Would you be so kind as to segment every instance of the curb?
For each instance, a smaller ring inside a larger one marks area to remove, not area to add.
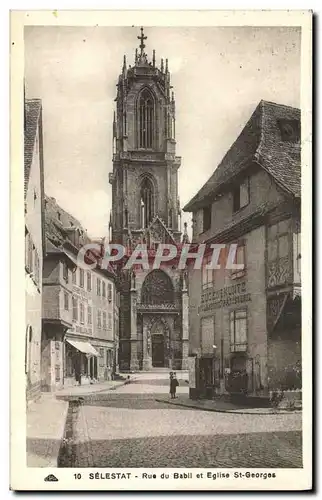
[[[197,410],[214,412],[223,413],[227,413],[245,415],[270,415],[274,416],[280,414],[302,413],[302,410],[294,410],[290,411],[286,410],[278,410],[275,412],[270,412],[272,413],[265,412],[234,410],[223,409],[213,408],[205,408],[194,405],[189,405],[182,403],[173,403],[170,401],[159,399],[154,400],[158,402],[165,403],[175,406],[178,406],[188,408],[197,409]]]
[[[126,379],[125,381],[121,382],[117,385],[108,387],[90,392],[82,393],[80,392],[76,394],[55,394],[54,392],[54,397],[59,400],[66,398],[76,397],[93,396],[91,395],[96,394],[104,392],[116,390],[118,388],[126,384]],[[136,379],[131,379],[134,380]]]

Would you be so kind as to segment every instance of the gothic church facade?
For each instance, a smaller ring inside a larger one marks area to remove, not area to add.
[[[113,170],[109,178],[112,189],[112,209],[110,221],[110,242],[122,244],[129,255],[138,244],[146,244],[149,249],[149,269],[144,269],[140,266],[128,271],[119,266],[120,298],[119,364],[121,370],[150,370],[154,368],[186,369],[188,357],[188,288],[182,272],[172,263],[159,269],[152,269],[153,257],[159,243],[170,243],[179,247],[187,238],[186,230],[182,239],[180,205],[178,195],[178,171],[182,159],[176,155],[175,126],[175,104],[167,61],[161,60],[161,67],[156,66],[154,50],[151,62],[144,51],[146,38],[141,27],[140,48],[136,49],[134,66],[127,66],[125,55],[122,71],[117,84],[116,110],[113,123]]]

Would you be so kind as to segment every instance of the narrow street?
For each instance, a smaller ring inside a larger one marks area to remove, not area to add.
[[[168,373],[144,373],[135,376],[135,380],[113,391],[103,392],[84,396],[83,404],[77,408],[71,421],[71,438],[69,446],[60,462],[60,467],[199,467],[296,468],[302,466],[301,449],[301,415],[292,413],[279,415],[252,415],[219,413],[183,408],[156,401],[157,396],[168,394]],[[179,375],[180,382],[179,393],[188,393],[187,375],[181,371]]]

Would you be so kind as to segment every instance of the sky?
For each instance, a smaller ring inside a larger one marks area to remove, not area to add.
[[[139,27],[79,27],[27,26],[25,30],[25,81],[27,98],[42,98],[43,107],[44,162],[46,194],[54,197],[61,206],[79,220],[92,237],[107,236],[111,201],[111,188],[107,176],[112,170],[112,124],[116,93],[116,83],[122,67],[123,55],[127,55],[127,63],[133,66],[135,49],[138,45]],[[179,196],[182,207],[191,199],[209,178],[244,126],[261,99],[300,108],[300,76],[301,28],[287,27],[147,27],[143,30],[147,36],[145,52],[152,61],[152,49],[156,50],[156,64],[160,65],[161,57],[168,58],[172,84],[176,101],[176,127],[177,155],[183,157],[179,173]],[[191,215],[185,213],[183,219],[187,221],[191,233]]]

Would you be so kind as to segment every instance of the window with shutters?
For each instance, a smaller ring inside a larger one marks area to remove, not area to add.
[[[231,352],[238,352],[247,351],[247,309],[237,310],[231,311],[229,316],[230,322],[230,336]]]
[[[202,289],[204,290],[208,288],[210,288],[214,286],[215,278],[215,269],[207,269],[208,263],[209,265],[212,259],[212,255],[209,255],[208,257],[204,259],[204,261],[202,265]]]
[[[66,283],[68,283],[68,266],[66,261],[64,261],[62,262],[63,270],[63,278]]]
[[[237,212],[238,211],[249,204],[250,199],[249,188],[249,178],[246,178],[242,183],[235,187],[232,194],[233,194],[233,212]]]
[[[101,281],[98,277],[97,279],[97,295],[100,296],[101,296]]]
[[[237,269],[233,269],[231,272],[231,279],[236,279],[245,276],[246,272],[246,244],[243,240],[242,242],[239,242],[237,247],[236,252],[235,258],[233,263],[238,265],[243,266],[243,268]]]
[[[113,301],[112,300],[112,286],[109,282],[108,287],[108,297],[107,297],[109,302]]]
[[[112,330],[112,313],[109,312],[108,315],[108,324],[107,326],[108,330]]]
[[[84,324],[84,305],[81,301],[80,306],[80,323]]]
[[[78,301],[76,297],[73,297],[72,301],[73,305],[73,321],[78,321]]]
[[[90,271],[87,271],[87,290],[90,291],[91,291],[92,287],[92,279]]]
[[[102,326],[101,311],[99,310],[97,310],[97,327],[99,328],[103,327]]]
[[[107,328],[107,315],[105,311],[103,311],[103,329],[106,330]]]
[[[82,288],[84,288],[84,270],[80,268],[79,271],[79,286]]]
[[[64,292],[64,308],[65,310],[69,310],[69,295],[65,290]]]
[[[102,297],[105,298],[106,298],[106,285],[105,281],[102,281]]]
[[[214,350],[215,340],[215,319],[214,315],[205,317],[201,319],[201,349],[203,353],[213,354]]]
[[[88,325],[92,325],[92,308],[89,304],[88,306],[87,313],[87,321]]]

